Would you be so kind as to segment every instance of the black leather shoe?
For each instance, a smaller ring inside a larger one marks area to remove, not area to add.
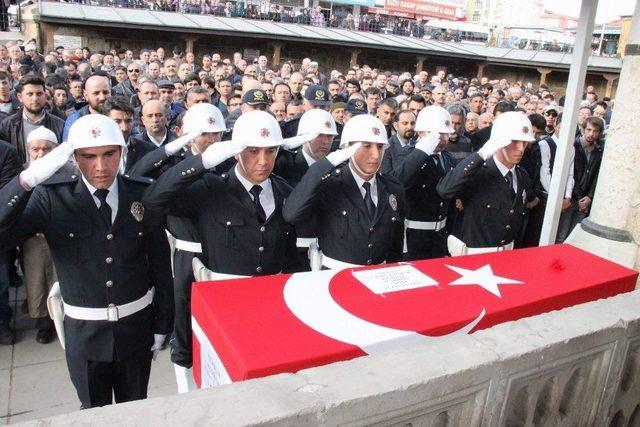
[[[52,329],[39,329],[36,336],[36,340],[38,343],[45,344],[51,343],[54,339],[54,330]]]
[[[8,324],[4,323],[0,323],[0,345],[13,345],[15,342],[15,336],[14,332]]]

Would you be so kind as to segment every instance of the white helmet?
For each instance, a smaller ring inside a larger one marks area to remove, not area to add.
[[[298,127],[297,135],[310,134],[322,134],[335,136],[339,133],[337,133],[335,121],[328,111],[320,109],[313,109],[306,112],[301,116]]]
[[[253,110],[242,114],[235,123],[232,134],[232,141],[244,144],[251,147],[273,147],[282,145],[283,141],[280,126],[274,117],[265,111]]]
[[[491,131],[490,140],[500,140],[504,141],[509,140],[514,141],[525,141],[530,142],[536,140],[533,136],[531,122],[524,113],[515,111],[500,113],[494,121]]]
[[[226,131],[225,121],[222,114],[218,108],[209,103],[198,103],[188,109],[183,118],[183,133],[186,134],[195,131],[200,130],[204,133],[214,133]]]
[[[454,133],[455,131],[451,126],[451,115],[447,110],[439,106],[431,105],[433,106],[428,106],[421,110],[417,118],[415,128],[415,132],[427,132],[450,133]]]
[[[100,114],[88,114],[76,120],[70,128],[67,141],[72,144],[75,149],[82,148],[87,148],[114,145],[126,147],[123,135],[117,123],[107,116]]]
[[[383,144],[388,144],[387,136],[387,132],[383,123],[377,118],[368,114],[361,114],[349,119],[344,126],[341,139],[341,145],[347,145],[356,142],[365,142]]]

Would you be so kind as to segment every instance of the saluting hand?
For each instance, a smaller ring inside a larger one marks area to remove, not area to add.
[[[332,152],[325,157],[333,166],[337,166],[350,159],[356,152],[361,146],[362,142],[358,142],[346,147]]]
[[[191,141],[199,136],[203,133],[201,130],[195,130],[175,140],[168,143],[164,146],[166,154],[169,156],[177,153],[187,145]]]
[[[311,141],[316,138],[320,134],[316,133],[310,134],[304,134],[283,140],[283,147],[288,150],[293,150],[298,148],[306,143]]]
[[[494,154],[501,149],[506,147],[511,144],[511,140],[507,138],[493,138],[486,142],[477,152],[485,161],[490,158]]]
[[[246,143],[227,141],[211,144],[201,155],[204,168],[211,169],[222,163],[226,160],[242,152],[247,147]]]
[[[73,144],[69,142],[64,142],[55,148],[47,155],[31,162],[27,169],[20,173],[20,181],[22,185],[32,189],[45,181],[55,174],[58,170],[68,162],[70,157],[74,150]]]
[[[415,148],[422,151],[428,155],[433,155],[440,141],[440,134],[437,132],[430,132],[424,137],[420,137],[418,141],[415,145]]]

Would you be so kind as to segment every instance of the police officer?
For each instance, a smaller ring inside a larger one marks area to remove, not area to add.
[[[205,265],[219,277],[275,274],[290,269],[290,264],[295,263],[295,233],[293,227],[285,222],[282,216],[282,206],[291,189],[285,180],[272,174],[278,149],[282,142],[280,129],[274,117],[264,111],[249,111],[240,116],[234,128],[231,140],[210,145],[203,153],[184,160],[164,173],[147,191],[143,200],[148,208],[172,215],[191,218],[198,224],[198,230],[202,240],[202,255]],[[238,162],[226,175],[220,176],[206,172],[235,155]]]
[[[152,357],[156,356],[167,333],[171,330],[173,315],[168,246],[161,218],[146,210],[141,200],[149,181],[117,175],[125,143],[117,123],[103,115],[91,114],[79,118],[70,129],[67,143],[63,143],[48,155],[32,162],[29,167],[0,191],[0,241],[3,247],[10,247],[36,233],[43,233],[49,244],[57,270],[64,307],[64,331],[57,331],[64,339],[69,373],[84,409],[111,404],[113,394],[117,403],[146,397]],[[81,174],[53,174],[67,163],[73,152]]]
[[[303,106],[305,112],[314,109],[320,109],[328,111],[331,104],[330,93],[326,88],[318,85],[310,85],[306,90],[304,95]],[[297,135],[297,131],[302,115],[299,115],[283,121],[281,126],[283,138],[290,138]]]
[[[419,113],[416,123],[416,129],[419,139],[415,146],[394,171],[395,174],[405,187],[407,203],[407,217],[405,221],[405,259],[410,260],[443,257],[447,255],[445,226],[446,226],[449,202],[438,195],[435,187],[445,174],[454,168],[456,162],[451,153],[443,151],[448,142],[449,135],[455,131],[451,126],[451,115],[443,108],[435,105],[426,107]]]
[[[192,379],[192,350],[190,305],[191,285],[195,280],[193,275],[192,262],[194,257],[199,257],[202,252],[201,238],[197,227],[189,218],[167,215],[167,230],[173,237],[174,246],[173,259],[173,277],[175,308],[174,330],[171,341],[171,358],[174,366],[179,394],[195,389]],[[218,108],[208,103],[199,103],[187,110],[183,122],[183,130],[186,134],[143,157],[129,173],[157,177],[170,168],[205,151],[212,144],[219,143],[222,135],[226,130],[223,116]],[[220,175],[233,166],[233,162],[225,162],[211,171]]]
[[[306,112],[302,115],[298,129],[298,135],[285,141],[283,145],[284,149],[279,152],[274,171],[278,175],[283,177],[293,188],[298,184],[311,165],[325,157],[330,153],[334,138],[337,134],[335,122],[330,113],[324,110],[314,109]],[[296,225],[296,242],[300,264],[304,270],[309,270],[308,250],[310,245],[316,241],[316,221],[314,217],[306,223]]]
[[[360,265],[368,265],[399,261],[402,257],[404,206],[404,191],[401,184],[392,176],[378,174],[384,149],[388,145],[385,128],[380,119],[367,115],[360,115],[349,120],[344,128],[342,143],[343,149],[333,152],[312,165],[288,198],[283,211],[284,218],[293,225],[305,224],[313,215],[317,216],[319,245],[322,252],[321,264],[327,268],[344,268]]]
[[[461,194],[465,212],[462,225],[462,241],[450,235],[448,239],[449,251],[454,256],[463,254],[484,253],[512,249],[516,238],[520,235],[526,203],[532,201],[534,196],[530,186],[530,180],[526,172],[518,166],[524,152],[526,144],[534,140],[531,129],[531,124],[525,115],[519,112],[504,112],[497,117],[492,128],[490,139],[481,149],[465,158],[438,183],[437,190],[442,198],[451,199]]]

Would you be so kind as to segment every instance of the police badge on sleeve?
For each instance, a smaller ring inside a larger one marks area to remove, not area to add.
[[[139,201],[136,201],[132,203],[131,208],[131,212],[132,216],[136,219],[136,221],[140,222],[143,220],[144,212],[144,208],[143,204]]]
[[[396,195],[391,194],[389,197],[389,204],[393,211],[396,211],[397,209],[397,200],[395,196]]]

